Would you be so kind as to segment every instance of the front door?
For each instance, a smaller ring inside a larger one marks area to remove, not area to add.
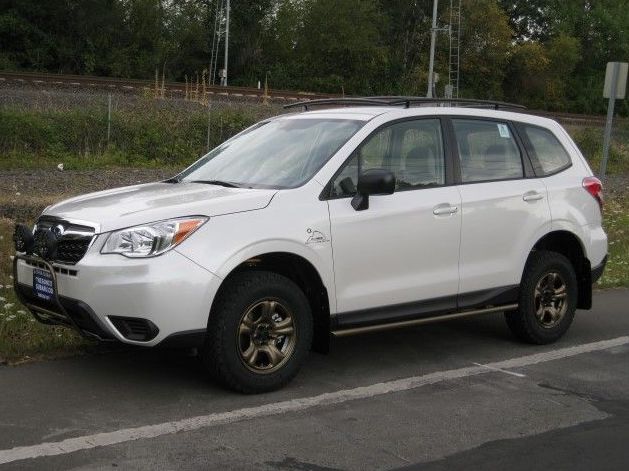
[[[425,310],[450,310],[455,307],[459,281],[458,262],[461,225],[460,196],[457,186],[447,186],[445,150],[441,121],[437,119],[416,119],[398,122],[381,128],[372,134],[352,155],[330,183],[329,206],[337,299],[337,312],[341,314],[372,309],[372,316],[375,307],[393,307],[380,312],[392,312],[390,320],[413,316]],[[392,171],[396,177],[396,191],[392,195],[370,196],[368,210],[356,211],[349,202],[355,193],[359,173],[372,168],[382,168]]]

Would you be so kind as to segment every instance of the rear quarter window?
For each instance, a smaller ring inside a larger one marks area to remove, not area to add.
[[[521,125],[529,142],[530,146],[529,152],[536,175],[541,176],[547,176],[558,172],[570,166],[571,162],[570,156],[558,139],[550,130],[532,125]]]

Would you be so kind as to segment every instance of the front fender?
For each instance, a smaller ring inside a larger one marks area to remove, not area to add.
[[[270,206],[262,210],[243,212],[212,218],[178,247],[174,249],[217,276],[224,279],[237,267],[248,259],[270,253],[289,253],[302,258],[311,264],[317,272],[328,293],[331,313],[336,311],[336,301],[329,219],[326,202],[309,199],[303,201],[292,194],[288,194],[283,198],[279,195]]]

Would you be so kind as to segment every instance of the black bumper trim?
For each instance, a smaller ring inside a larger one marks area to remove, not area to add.
[[[168,336],[159,343],[156,347],[165,348],[198,348],[202,347],[205,341],[207,330],[205,329],[200,329],[196,330],[193,330],[173,333]]]
[[[592,269],[591,272],[591,280],[592,284],[596,283],[599,280],[603,273],[607,262],[608,260],[608,255],[605,255],[605,256],[600,264]]]
[[[85,337],[103,341],[112,341],[117,340],[113,336],[104,326],[90,307],[82,301],[62,296],[57,297],[65,312],[61,312],[54,303],[47,302],[35,297],[31,286],[21,283],[16,283],[15,289],[20,300],[33,314],[38,321],[45,324],[54,325],[60,325],[68,327],[76,327]],[[65,319],[66,314],[70,319]]]

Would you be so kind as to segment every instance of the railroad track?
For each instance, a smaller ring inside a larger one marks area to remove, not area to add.
[[[0,71],[0,82],[15,82],[43,87],[48,86],[55,86],[100,89],[112,90],[118,92],[127,92],[150,91],[155,90],[155,82],[150,80],[124,79],[78,75],[69,75],[23,72],[8,72]],[[558,120],[564,124],[604,126],[606,118],[600,115],[589,115],[538,110],[527,110],[526,112]],[[206,94],[231,99],[265,99],[264,89],[250,87],[225,87],[213,85],[205,85]],[[335,95],[270,89],[266,98],[274,101],[285,102],[290,102],[313,99],[339,97]],[[166,82],[164,86],[165,92],[172,97],[180,96],[184,98],[186,91],[186,84],[179,82]],[[188,84],[187,88],[189,93],[196,89],[196,84]]]
[[[131,92],[145,90],[156,90],[156,85],[154,81],[134,79],[123,79],[77,75],[70,75],[16,72],[8,72],[0,71],[0,82],[15,82],[39,86],[59,86],[117,90],[115,91]],[[231,86],[227,87],[212,85],[205,85],[205,92],[210,95],[222,96],[234,98],[265,98],[264,90],[251,87],[237,87]],[[300,92],[269,89],[267,98],[282,101],[294,101],[332,97],[332,95],[304,92]],[[196,84],[192,83],[187,84],[179,82],[166,82],[164,86],[165,92],[171,95],[179,95],[184,96],[186,89],[190,92],[196,90]],[[199,85],[199,93],[203,87]],[[157,88],[161,88],[161,83]]]

